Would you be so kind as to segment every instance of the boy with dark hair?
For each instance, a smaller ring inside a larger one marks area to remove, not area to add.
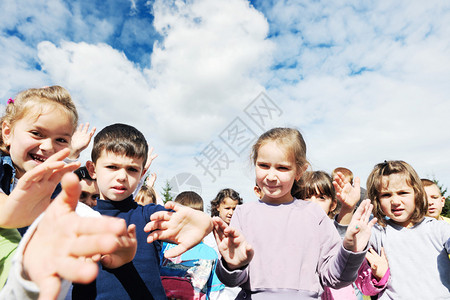
[[[124,219],[128,225],[136,224],[137,251],[133,261],[115,269],[101,268],[97,280],[87,286],[75,285],[73,291],[73,299],[166,299],[159,272],[159,253],[161,249],[160,242],[155,239],[167,239],[179,244],[165,256],[178,255],[197,244],[206,235],[212,230],[212,221],[206,214],[174,203],[166,204],[166,207],[152,204],[141,206],[134,201],[132,195],[144,173],[144,167],[147,159],[148,151],[147,141],[141,132],[131,126],[124,124],[114,124],[104,128],[95,136],[92,152],[92,161],[86,163],[91,177],[97,180],[100,196],[94,209],[104,215],[118,217]],[[167,217],[162,221],[148,223],[162,212],[167,213]],[[146,232],[154,230],[150,235]]]

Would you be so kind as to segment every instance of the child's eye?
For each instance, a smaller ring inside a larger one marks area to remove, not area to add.
[[[65,144],[68,144],[69,143],[67,139],[62,138],[58,138],[60,139],[57,139],[57,142]]]
[[[129,168],[128,170],[131,172],[138,172],[139,170],[135,168]]]
[[[37,137],[41,137],[43,136],[39,133],[41,132],[35,131],[31,131],[31,134]]]
[[[283,171],[290,170],[289,168],[284,166],[280,166],[279,168],[278,166],[278,169]]]
[[[265,169],[270,167],[266,164],[262,163],[258,163],[258,167]]]
[[[390,197],[390,194],[386,193],[382,194],[381,193],[380,198],[385,198]]]
[[[117,167],[112,165],[108,165],[107,167],[106,165],[106,168],[114,170],[118,168]]]

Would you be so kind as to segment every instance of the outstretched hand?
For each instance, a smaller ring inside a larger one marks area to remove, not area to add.
[[[343,242],[344,247],[349,251],[358,252],[363,251],[366,247],[371,235],[371,230],[378,219],[374,218],[370,221],[370,217],[373,207],[369,199],[365,199],[360,205],[353,216],[351,221],[347,229]]]
[[[247,242],[242,234],[237,230],[227,225],[222,219],[218,217],[213,217],[214,227],[214,234],[219,251],[222,257],[226,261],[228,269],[233,270],[238,269],[248,264],[252,259],[254,254],[254,250]]]
[[[151,214],[151,220],[144,228],[144,232],[150,232],[146,242],[150,243],[156,240],[162,240],[171,242],[178,245],[170,249],[164,254],[166,258],[175,257],[183,253],[201,242],[203,238],[211,232],[213,226],[211,218],[207,214],[171,201],[165,204],[165,208],[173,211],[161,211]]]
[[[95,218],[78,216],[74,211],[78,201],[81,189],[78,178],[74,173],[64,175],[61,182],[63,190],[47,209],[25,249],[23,259],[23,269],[24,277],[36,283],[40,290],[40,299],[56,299],[61,287],[61,278],[71,281],[86,284],[95,279],[98,273],[98,266],[93,260],[84,258],[97,255],[114,253],[118,247],[118,238],[127,234],[126,224],[124,220],[110,217]]]
[[[70,148],[71,148],[71,152],[69,156],[70,159],[77,159],[82,151],[87,148],[94,134],[95,134],[96,129],[94,126],[89,132],[89,122],[84,123],[86,124],[80,124],[72,136]]]
[[[50,156],[46,161],[25,173],[19,180],[15,188],[8,197],[8,200],[2,206],[2,214],[0,214],[0,226],[6,228],[18,228],[28,226],[47,208],[51,201],[51,196],[64,174],[75,170],[80,166],[80,162],[66,164],[62,161],[69,155],[70,150],[66,148]]]
[[[371,248],[366,254],[366,258],[370,265],[372,270],[372,273],[378,281],[382,279],[387,271],[389,267],[388,261],[383,247],[381,247],[381,255],[378,255],[378,254],[375,250]]]
[[[103,266],[110,269],[117,268],[127,263],[132,261],[136,253],[137,249],[136,227],[134,224],[130,224],[127,231],[126,235],[120,236],[118,239],[118,246],[117,250],[110,254],[103,255],[100,260]]]

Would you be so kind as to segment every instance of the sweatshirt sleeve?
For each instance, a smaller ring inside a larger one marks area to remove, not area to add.
[[[40,291],[37,284],[27,279],[23,275],[23,256],[25,248],[33,235],[43,215],[42,213],[32,224],[28,229],[20,242],[15,255],[13,258],[11,267],[6,284],[0,292],[0,300],[19,300],[38,299]],[[64,299],[70,288],[72,282],[65,280],[61,280],[61,288],[58,299]]]
[[[372,269],[365,259],[358,272],[358,276],[355,283],[359,290],[365,295],[370,296],[374,296],[378,294],[383,291],[386,287],[390,276],[390,270],[388,269],[385,275],[379,281],[373,276]]]

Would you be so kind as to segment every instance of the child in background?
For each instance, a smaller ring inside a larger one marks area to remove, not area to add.
[[[245,203],[236,209],[229,227],[219,218],[213,218],[215,225],[214,231],[221,256],[217,269],[218,278],[228,286],[241,286],[242,290],[237,299],[249,298],[254,299],[318,299],[322,293],[324,285],[339,288],[351,284],[356,278],[358,269],[364,259],[366,246],[371,234],[371,228],[377,220],[368,221],[372,207],[368,201],[364,201],[357,210],[345,237],[342,241],[332,222],[318,205],[308,201],[299,200],[301,189],[300,182],[308,165],[306,158],[306,145],[299,131],[291,128],[274,128],[260,136],[252,150],[252,156],[255,167],[256,180],[264,195],[260,201]]]
[[[166,294],[169,299],[218,299],[220,292],[224,289],[224,285],[219,281],[215,273],[218,256],[215,250],[202,242],[181,255],[173,258],[165,258],[163,255],[167,250],[172,248],[176,245],[169,243],[164,243],[161,255],[161,275],[162,281]],[[186,191],[177,195],[174,202],[203,212],[203,200],[200,195],[192,191]]]
[[[243,202],[238,192],[230,188],[226,188],[219,191],[215,198],[210,202],[211,208],[211,217],[217,216],[221,218],[225,223],[229,224],[232,216],[237,206],[242,204]]]
[[[378,218],[378,224],[375,225],[370,242],[371,247],[378,253],[382,253],[383,248],[389,264],[391,278],[387,282],[386,287],[380,291],[378,299],[448,299],[450,295],[450,261],[448,255],[450,251],[450,224],[425,216],[428,208],[426,195],[419,177],[413,168],[404,161],[386,161],[376,165],[367,179],[367,187],[368,195],[374,206],[374,216]],[[411,283],[411,274],[420,274],[420,279]]]
[[[314,202],[320,205],[327,215],[332,219],[338,213],[340,206],[340,202],[337,202],[336,193],[331,176],[327,173],[322,171],[316,171],[312,172],[307,172],[303,185],[303,199]],[[329,299],[340,299],[344,300],[358,299],[356,287],[352,285],[339,289],[334,289],[325,287],[324,292],[321,297],[322,300]],[[373,286],[370,276],[366,276],[362,273],[364,269],[363,269],[357,278],[358,286],[365,288],[361,291],[366,295],[376,295],[379,289]],[[377,254],[367,252],[366,256],[369,256],[368,260],[372,262],[377,258],[373,257]]]
[[[133,261],[113,270],[106,268],[101,269],[96,280],[88,286],[74,285],[72,296],[76,299],[91,299],[95,298],[108,299],[142,299],[166,299],[159,272],[160,265],[159,254],[161,247],[159,239],[172,241],[179,244],[165,253],[166,257],[177,256],[200,242],[212,229],[211,219],[205,214],[172,202],[167,203],[165,207],[151,204],[144,206],[138,205],[133,199],[132,195],[144,173],[144,168],[148,154],[148,144],[143,134],[134,127],[124,124],[114,124],[104,128],[95,136],[92,152],[92,161],[86,164],[92,178],[97,180],[100,196],[94,209],[104,215],[119,217],[125,220],[127,224],[136,224],[137,251]]]
[[[446,198],[442,195],[440,190],[436,183],[428,179],[421,179],[423,186],[427,196],[428,204],[428,209],[427,216],[432,217],[438,220],[443,220],[450,223],[450,218],[441,215],[442,210],[445,204]]]
[[[148,204],[157,204],[157,195],[153,187],[154,183],[156,179],[156,174],[153,173],[144,180],[144,184],[141,187],[135,198],[135,201],[139,204],[144,206]]]
[[[86,166],[83,166],[73,172],[79,177],[81,188],[81,194],[79,200],[80,202],[85,204],[90,207],[96,206],[97,200],[99,196],[99,191],[95,180],[90,176]]]
[[[74,170],[78,167],[79,163],[66,164],[62,161],[70,155],[69,147],[78,121],[78,114],[69,94],[64,88],[57,86],[38,89],[29,89],[18,94],[15,99],[9,99],[5,111],[0,121],[2,125],[2,133],[0,139],[0,228],[0,256],[1,263],[0,288],[4,284],[11,260],[20,239],[18,231],[14,229],[30,225],[38,215],[43,212],[50,203],[51,197],[63,174]]]

